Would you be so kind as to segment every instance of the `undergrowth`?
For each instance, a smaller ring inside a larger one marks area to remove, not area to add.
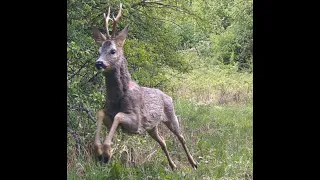
[[[68,118],[73,118],[71,122],[76,122],[69,125],[68,134],[67,159],[68,179],[91,179],[95,180],[104,179],[181,179],[252,179],[253,168],[252,127],[253,112],[252,99],[252,73],[238,72],[236,67],[230,65],[226,66],[212,63],[211,65],[199,65],[190,73],[171,79],[168,88],[163,90],[173,97],[177,116],[180,122],[183,134],[187,142],[187,146],[195,160],[199,163],[197,170],[192,169],[179,141],[164,125],[160,125],[159,132],[166,142],[170,155],[177,166],[176,172],[171,170],[165,155],[158,144],[147,134],[133,136],[124,133],[119,129],[113,140],[112,149],[113,154],[112,159],[107,165],[96,162],[93,156],[93,142],[96,125],[85,112],[72,111],[68,112]],[[103,128],[102,137],[105,138],[105,128]]]
[[[174,102],[176,109],[189,150],[195,159],[199,164],[197,170],[193,170],[188,163],[186,156],[177,138],[163,126],[160,127],[160,133],[165,138],[169,153],[179,169],[176,171],[171,171],[166,158],[159,145],[147,135],[130,136],[119,131],[113,145],[113,159],[108,165],[96,163],[90,151],[83,150],[93,148],[89,145],[82,150],[73,152],[73,156],[69,156],[68,160],[68,178],[73,179],[175,179],[214,179],[252,179],[252,107],[249,103],[245,106],[235,107],[208,105],[199,105],[186,100],[181,99]],[[130,164],[127,158],[122,154],[127,154],[130,148],[134,149],[135,164]],[[72,137],[68,140],[72,141]]]

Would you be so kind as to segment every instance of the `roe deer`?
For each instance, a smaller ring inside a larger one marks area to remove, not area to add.
[[[197,166],[186,145],[186,142],[180,131],[179,123],[175,113],[172,98],[160,90],[141,86],[131,80],[131,76],[127,68],[127,61],[124,55],[123,46],[128,33],[128,25],[116,36],[116,26],[121,15],[122,4],[120,4],[120,8],[117,16],[113,20],[112,36],[109,35],[108,28],[108,22],[110,18],[110,7],[108,10],[108,14],[104,16],[105,22],[106,36],[101,33],[97,28],[93,27],[93,36],[96,42],[101,46],[99,50],[100,55],[95,64],[96,68],[101,71],[105,78],[106,88],[106,102],[104,108],[98,111],[97,131],[95,137],[95,149],[98,157],[107,163],[111,156],[111,141],[119,125],[126,133],[140,134],[146,132],[155,140],[159,143],[166,156],[170,166],[174,170],[176,166],[169,155],[164,139],[158,134],[158,124],[162,122],[176,135],[181,143],[183,148],[192,167],[196,169]],[[103,122],[109,132],[102,146],[100,140],[100,134],[102,123]]]

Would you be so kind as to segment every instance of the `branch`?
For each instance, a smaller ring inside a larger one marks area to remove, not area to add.
[[[85,111],[88,115],[91,120],[95,123],[96,121],[94,117],[89,109],[85,107],[82,107],[81,110]]]
[[[87,113],[89,118],[95,123],[96,123],[96,120],[92,114],[92,111],[86,107],[85,108],[81,102],[79,106],[80,107],[76,107],[72,108],[70,106],[68,107],[72,110],[85,111]]]
[[[77,75],[78,75],[83,68],[85,68],[88,63],[89,62],[91,61],[86,61],[78,70],[78,71],[71,75],[71,77],[66,80],[71,80],[72,79]]]
[[[146,15],[145,16],[154,20],[165,21],[169,22],[177,26],[181,29],[183,28],[178,24],[172,21],[165,19],[157,18],[147,15],[149,14],[140,10],[136,9],[138,11],[142,13],[142,15]]]
[[[95,83],[95,81],[99,73],[97,73],[93,75],[87,82],[90,82]]]
[[[177,6],[173,6],[169,4],[164,4],[160,2],[162,2],[161,0],[157,1],[150,1],[142,0],[141,2],[135,3],[130,6],[132,8],[134,8],[138,6],[147,7],[151,7],[153,6],[148,6],[148,4],[154,4],[166,7],[174,7],[178,8]]]
[[[68,127],[67,128],[67,132],[71,134],[77,142],[78,140],[79,142],[80,137],[79,139],[80,134],[79,136],[78,133]]]
[[[68,127],[67,130],[68,134],[69,132],[75,140],[76,142],[76,149],[78,153],[80,150],[80,135],[76,132]]]
[[[169,4],[170,3],[166,4],[162,3],[164,1],[158,0],[160,1],[149,1],[143,0],[137,3],[131,4],[131,8],[134,9],[134,8],[139,6],[143,7],[152,8],[163,8],[170,9],[176,11],[178,11],[185,14],[189,15],[196,20],[197,24],[198,22],[202,22],[204,21],[203,18],[187,9],[173,5]],[[198,27],[203,30],[205,29],[201,26]]]
[[[142,1],[131,5],[131,8],[134,8],[138,6],[147,7],[163,8],[167,8],[182,12],[196,17],[201,20],[203,20],[200,17],[195,14],[184,8],[180,8],[180,7],[168,4],[160,3],[164,1],[158,0],[160,1],[150,1],[142,0]],[[155,5],[159,5],[158,7],[156,6],[149,6],[153,4]]]
[[[132,8],[136,8],[134,7],[139,6],[145,3],[146,0],[142,0],[142,1],[137,3],[131,4],[130,8],[131,7]]]
[[[147,4],[147,3],[150,4],[155,4],[168,7],[178,7],[176,6],[171,6],[170,4],[166,4],[160,3],[162,1],[155,1],[151,2],[153,1],[149,1],[144,3]]]
[[[70,77],[66,80],[71,80],[72,79],[77,75],[81,72],[80,71],[88,65],[88,63],[91,63],[93,58],[95,58],[94,55],[89,56],[91,57],[87,57],[87,59],[74,74],[70,75],[72,76]],[[70,66],[68,63],[67,65],[70,69],[72,67],[71,63]]]

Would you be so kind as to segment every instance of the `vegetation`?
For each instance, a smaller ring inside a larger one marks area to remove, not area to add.
[[[117,28],[118,32],[129,23],[129,35],[124,46],[130,73],[135,81],[144,86],[159,88],[173,97],[177,114],[190,150],[199,165],[197,170],[191,169],[183,150],[176,137],[164,127],[160,127],[160,133],[165,139],[171,156],[178,167],[178,171],[171,171],[165,156],[160,147],[152,138],[147,135],[130,136],[119,130],[113,142],[113,160],[108,164],[97,164],[92,153],[94,135],[96,128],[96,111],[102,107],[105,99],[105,86],[102,75],[97,72],[94,66],[95,61],[98,56],[98,47],[93,40],[91,27],[96,25],[103,33],[103,13],[110,6],[112,12],[116,15],[120,1],[83,0],[67,0],[67,60],[68,66],[67,79],[68,93],[67,97],[68,109],[68,117],[67,121],[68,131],[67,158],[68,179],[206,179],[252,179],[252,64],[253,60],[252,49],[253,36],[252,31],[252,0],[201,0],[197,1],[187,0],[127,0],[121,1],[123,5],[123,14]],[[131,163],[133,157],[135,164]],[[126,156],[133,153],[132,157]]]

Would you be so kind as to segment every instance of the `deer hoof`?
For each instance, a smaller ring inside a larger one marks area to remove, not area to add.
[[[109,159],[109,157],[105,156],[102,157],[104,163],[108,163]]]
[[[96,156],[96,157],[98,161],[102,161],[102,157],[103,159],[102,155],[100,155]]]
[[[103,153],[102,156],[102,160],[104,163],[108,163],[109,159],[110,161],[111,155],[112,154],[104,153]]]
[[[193,164],[192,167],[196,170],[198,168],[196,164]]]
[[[97,159],[99,162],[108,163],[109,159],[109,157],[101,155],[97,156]]]
[[[177,168],[175,164],[170,164],[171,169],[172,169],[174,172]]]

